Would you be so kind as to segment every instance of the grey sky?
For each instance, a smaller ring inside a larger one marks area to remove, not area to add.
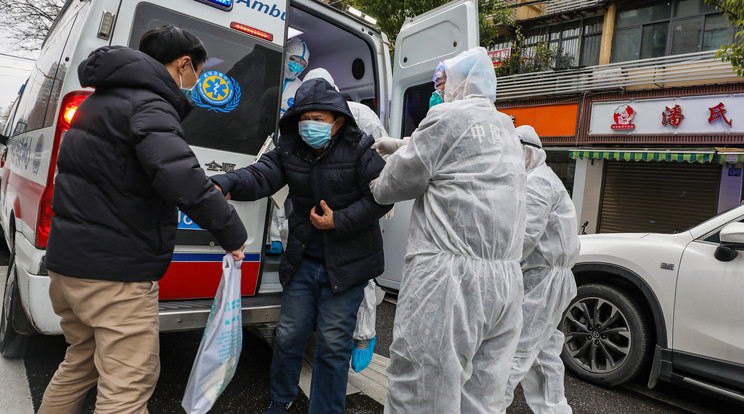
[[[15,99],[20,88],[27,78],[33,66],[33,61],[11,58],[6,56],[0,55],[0,108],[5,108]],[[7,46],[7,39],[0,38],[0,54],[18,55],[22,54],[33,59],[35,56],[27,54],[29,52],[19,52]]]

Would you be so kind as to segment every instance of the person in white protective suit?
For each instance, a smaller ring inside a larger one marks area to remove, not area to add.
[[[400,139],[384,136],[374,138],[376,138],[372,148],[376,150],[380,155],[384,157],[397,151],[400,147],[408,144],[410,140],[408,136]],[[432,80],[434,84],[435,88],[429,101],[429,108],[437,105],[443,103],[444,89],[446,82],[446,74],[444,70],[444,63],[440,62],[436,69]]]
[[[284,79],[282,88],[281,107],[281,117],[294,104],[295,94],[302,82],[299,78],[299,76],[307,66],[309,61],[309,51],[304,41],[299,38],[291,38],[286,45],[286,60],[284,68]],[[270,237],[270,248],[266,250],[267,254],[277,255],[283,253],[283,247],[286,243],[288,235],[288,224],[287,217],[291,209],[291,203],[287,201],[280,206],[275,203],[273,205],[272,217],[269,235]]]
[[[298,77],[304,70],[308,66],[310,54],[306,44],[302,39],[295,37],[288,41],[285,49],[287,60],[284,69],[284,77],[281,107],[281,117],[293,105],[296,92],[302,82]]]
[[[557,328],[563,313],[577,292],[575,281],[571,270],[577,259],[580,246],[575,208],[569,195],[561,181],[545,162],[546,155],[535,129],[527,125],[516,128],[517,133],[523,145],[527,172],[527,192],[526,205],[527,217],[521,266],[524,277],[524,297],[522,307],[524,323],[511,371],[506,394],[506,407],[511,403],[516,385],[521,382],[527,403],[534,413],[573,413],[564,396],[564,366],[560,357],[565,335]]]
[[[491,60],[483,48],[477,47],[445,61],[446,80],[443,103],[433,106],[412,135],[409,143],[390,155],[380,176],[369,185],[376,200],[390,204],[415,197],[387,372],[389,389],[384,413],[491,413],[502,407],[510,368],[521,329],[522,277],[519,263],[522,250],[525,221],[524,199],[526,175],[521,146],[510,118],[495,109],[496,80]]]
[[[371,361],[376,341],[376,297],[374,280],[370,280],[364,290],[364,297],[357,313],[357,321],[353,336],[355,346],[352,351],[351,365],[355,372],[359,372],[367,367]],[[388,135],[380,119],[374,111],[366,105],[353,101],[347,101],[350,110],[359,128],[365,133],[377,139]],[[306,74],[303,81],[318,78],[325,79],[338,90],[333,78],[327,70],[322,68],[316,68]]]

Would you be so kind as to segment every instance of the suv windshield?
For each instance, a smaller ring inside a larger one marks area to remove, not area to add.
[[[282,51],[279,47],[230,29],[214,25],[152,4],[143,3],[137,6],[129,47],[137,49],[142,35],[149,30],[169,24],[184,28],[199,38],[207,48],[208,58],[192,96],[196,108],[182,121],[189,145],[255,155],[259,150],[267,137],[276,129],[279,111],[279,100],[282,71]]]

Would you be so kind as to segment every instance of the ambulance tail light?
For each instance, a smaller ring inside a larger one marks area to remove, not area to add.
[[[273,41],[273,34],[256,29],[236,22],[231,22],[230,27],[234,29],[253,36],[269,41]]]
[[[52,199],[56,169],[56,162],[62,138],[69,128],[78,108],[83,101],[92,92],[88,91],[76,91],[68,94],[63,98],[57,123],[50,158],[49,168],[46,186],[42,193],[38,210],[36,234],[35,247],[45,249],[47,245],[53,212],[52,209]]]

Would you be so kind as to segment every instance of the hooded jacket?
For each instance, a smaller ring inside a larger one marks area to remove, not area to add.
[[[184,138],[181,121],[189,111],[188,101],[163,65],[143,52],[119,46],[95,49],[77,69],[81,85],[97,89],[80,106],[60,148],[53,201],[53,215],[46,257],[48,269],[67,276],[127,282],[157,280],[163,276],[170,263],[174,247],[178,207],[201,227],[211,231],[225,250],[237,250],[247,239],[245,228],[234,210],[206,176]]]
[[[290,281],[304,257],[310,243],[322,243],[322,252],[332,290],[336,293],[343,292],[381,274],[385,268],[379,219],[392,207],[376,204],[370,192],[368,183],[378,176],[384,165],[382,158],[370,147],[374,140],[359,130],[343,97],[324,79],[312,79],[302,84],[295,97],[295,103],[280,120],[280,136],[276,148],[262,156],[256,164],[223,175],[213,176],[213,180],[235,200],[254,200],[269,196],[288,184],[293,210],[289,218],[289,233],[287,247],[279,268],[280,280],[284,286]],[[309,110],[329,111],[344,116],[345,122],[322,153],[317,154],[301,140],[298,130],[300,115]],[[318,204],[323,199],[332,210],[336,228],[332,230],[317,230],[309,219],[311,209],[318,205],[317,212],[322,211]]]

